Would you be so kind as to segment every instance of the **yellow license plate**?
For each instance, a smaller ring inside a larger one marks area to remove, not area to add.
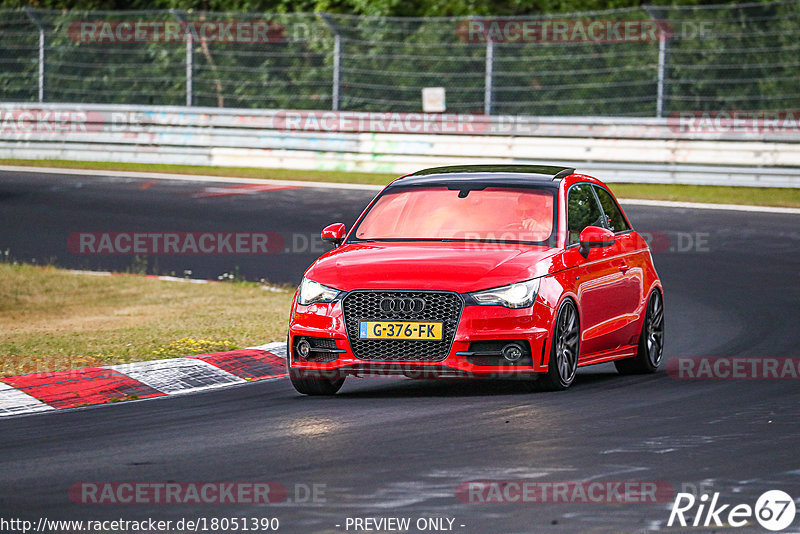
[[[394,339],[417,340],[442,340],[442,333],[443,323],[439,322],[390,322],[386,321],[378,322],[362,321],[360,324],[360,339]]]

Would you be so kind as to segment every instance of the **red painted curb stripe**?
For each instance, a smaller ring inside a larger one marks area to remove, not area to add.
[[[123,374],[113,370],[102,368],[86,368],[82,369],[44,373],[39,373],[1,379],[2,381],[55,408],[68,408],[109,402],[113,399],[123,400],[135,398],[147,398],[165,396],[165,394]]]
[[[237,351],[204,354],[188,357],[202,360],[240,378],[248,380],[257,380],[287,376],[285,359],[270,352],[256,349],[242,349]]]

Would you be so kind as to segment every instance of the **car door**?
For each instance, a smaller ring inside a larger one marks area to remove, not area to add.
[[[639,249],[637,236],[633,232],[621,209],[611,194],[603,187],[594,185],[594,190],[604,214],[606,227],[615,232],[615,243],[609,250],[613,267],[620,271],[621,277],[613,283],[615,310],[614,326],[617,331],[613,344],[617,346],[631,345],[637,342],[639,334],[639,308],[642,302],[644,271],[643,251]]]
[[[575,283],[581,320],[581,360],[589,360],[601,353],[617,347],[619,340],[615,325],[623,307],[618,291],[623,275],[616,263],[614,247],[592,248],[586,259],[580,254],[578,241],[581,231],[588,226],[607,227],[605,217],[591,183],[581,182],[570,187],[567,197],[568,248],[567,252],[569,264],[574,265]]]

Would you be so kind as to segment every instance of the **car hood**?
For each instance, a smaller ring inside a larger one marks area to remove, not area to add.
[[[483,243],[444,243],[440,242],[394,243],[373,243],[345,244],[324,255],[308,269],[305,276],[322,284],[342,290],[349,291],[356,289],[404,289],[449,290],[461,293],[501,286],[547,274],[557,249],[539,246]]]

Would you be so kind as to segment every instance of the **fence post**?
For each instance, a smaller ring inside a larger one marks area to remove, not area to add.
[[[341,34],[338,26],[330,17],[327,13],[321,12],[317,14],[330,29],[333,33],[334,37],[333,62],[332,87],[332,111],[339,111],[340,101],[341,55]]]
[[[339,33],[336,33],[334,39],[334,54],[332,98],[332,111],[339,111],[340,74],[341,43],[341,38]]]
[[[186,19],[182,12],[174,8],[169,10],[178,21],[185,24],[186,48],[185,92],[187,108],[193,106],[193,37]]]
[[[45,96],[45,46],[46,42],[45,37],[45,29],[38,14],[34,13],[30,8],[26,7],[25,12],[31,21],[38,27],[39,33],[38,58],[38,102],[43,104]]]
[[[494,49],[494,42],[491,37],[487,37],[485,64],[485,83],[484,106],[484,115],[491,115],[492,111],[493,89],[493,71]]]
[[[193,103],[193,38],[190,32],[187,31],[186,54],[186,106],[192,107]]]
[[[666,83],[667,55],[667,37],[663,25],[661,24],[662,20],[654,11],[653,6],[644,6],[645,11],[647,12],[651,19],[655,21],[659,28],[659,42],[658,61],[657,84],[656,107],[656,117],[661,119],[664,115],[666,106],[666,96],[665,87]]]

